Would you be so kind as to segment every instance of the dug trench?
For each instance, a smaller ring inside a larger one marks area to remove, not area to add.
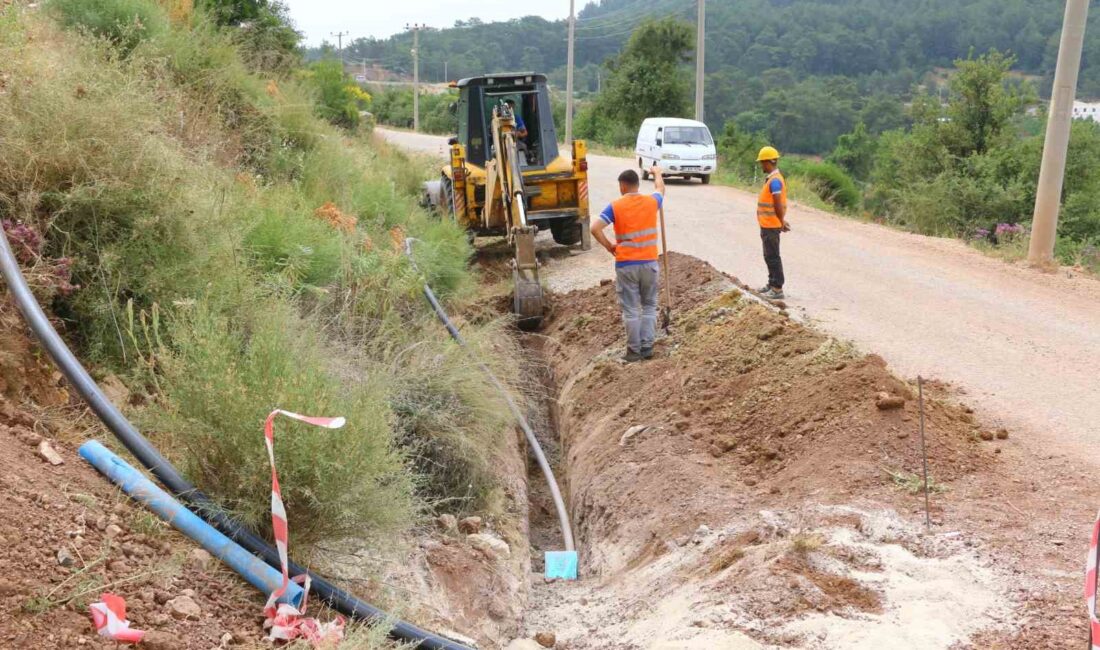
[[[638,364],[622,363],[623,334],[612,283],[555,296],[542,332],[522,336],[542,399],[531,411],[567,496],[580,554],[580,581],[548,583],[539,576],[541,553],[561,546],[552,505],[532,462],[529,477],[532,584],[519,639],[501,644],[511,648],[535,648],[536,635],[560,648],[991,648],[1052,649],[1081,645],[1087,634],[1079,584],[1093,510],[1087,499],[1090,472],[1054,455],[1039,456],[1007,431],[976,420],[961,391],[933,379],[923,385],[932,527],[925,529],[919,407],[915,382],[895,377],[881,358],[857,350],[750,298],[732,278],[693,258],[674,254],[670,259],[675,312],[670,334],[659,339],[654,360]]]

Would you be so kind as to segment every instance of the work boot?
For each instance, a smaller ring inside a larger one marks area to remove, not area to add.
[[[639,353],[628,349],[622,358],[623,361],[627,363],[632,363],[637,362],[643,360],[643,356]]]
[[[654,347],[643,347],[641,350],[641,357],[646,360],[652,359],[654,355]]]
[[[785,296],[782,289],[769,288],[769,290],[763,293],[762,297],[769,300],[779,300],[784,299]]]

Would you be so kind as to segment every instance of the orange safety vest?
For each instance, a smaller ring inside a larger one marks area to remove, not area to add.
[[[782,228],[782,223],[776,213],[774,196],[771,192],[770,183],[774,178],[778,178],[782,183],[782,191],[779,199],[785,207],[787,203],[787,186],[784,178],[778,169],[767,176],[758,198],[757,213],[758,224],[762,228]]]
[[[658,201],[652,195],[628,194],[612,202],[612,210],[614,217],[614,228],[616,239],[616,262],[653,261],[658,260]]]

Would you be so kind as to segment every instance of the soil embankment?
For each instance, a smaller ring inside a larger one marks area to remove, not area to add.
[[[142,647],[195,649],[259,646],[263,631],[258,622],[265,598],[215,559],[121,493],[76,455],[76,446],[98,428],[95,418],[82,406],[74,406],[58,372],[38,352],[11,306],[0,307],[0,496],[0,566],[4,567],[0,582],[0,646],[7,648],[116,648],[118,644],[96,635],[87,607],[108,590],[125,597],[132,627],[148,631]],[[115,400],[127,399],[120,383],[107,384]],[[57,453],[52,464],[42,444]]]
[[[933,381],[925,386],[928,462],[933,484],[931,533],[924,532],[919,478],[922,465],[916,385],[892,375],[885,363],[744,297],[729,277],[690,257],[671,257],[676,313],[670,335],[659,342],[655,360],[627,366],[620,362],[622,335],[612,284],[558,296],[539,345],[558,386],[557,417],[564,452],[562,478],[567,485],[581,559],[582,580],[575,584],[535,584],[526,633],[552,629],[564,648],[752,648],[778,646],[837,648],[907,647],[925,649],[957,647],[1056,648],[1081,638],[1070,607],[1080,587],[1068,591],[1072,554],[1044,539],[1080,527],[1084,480],[1068,482],[1055,464],[1027,458],[1004,431],[984,427],[949,388]],[[1065,512],[1051,512],[1020,473],[1063,486]]]

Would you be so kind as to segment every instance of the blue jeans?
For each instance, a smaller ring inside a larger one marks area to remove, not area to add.
[[[616,268],[616,289],[622,311],[622,316],[627,334],[627,346],[630,351],[639,353],[644,349],[652,349],[656,335],[657,309],[659,290],[659,266],[657,261],[649,262]]]

